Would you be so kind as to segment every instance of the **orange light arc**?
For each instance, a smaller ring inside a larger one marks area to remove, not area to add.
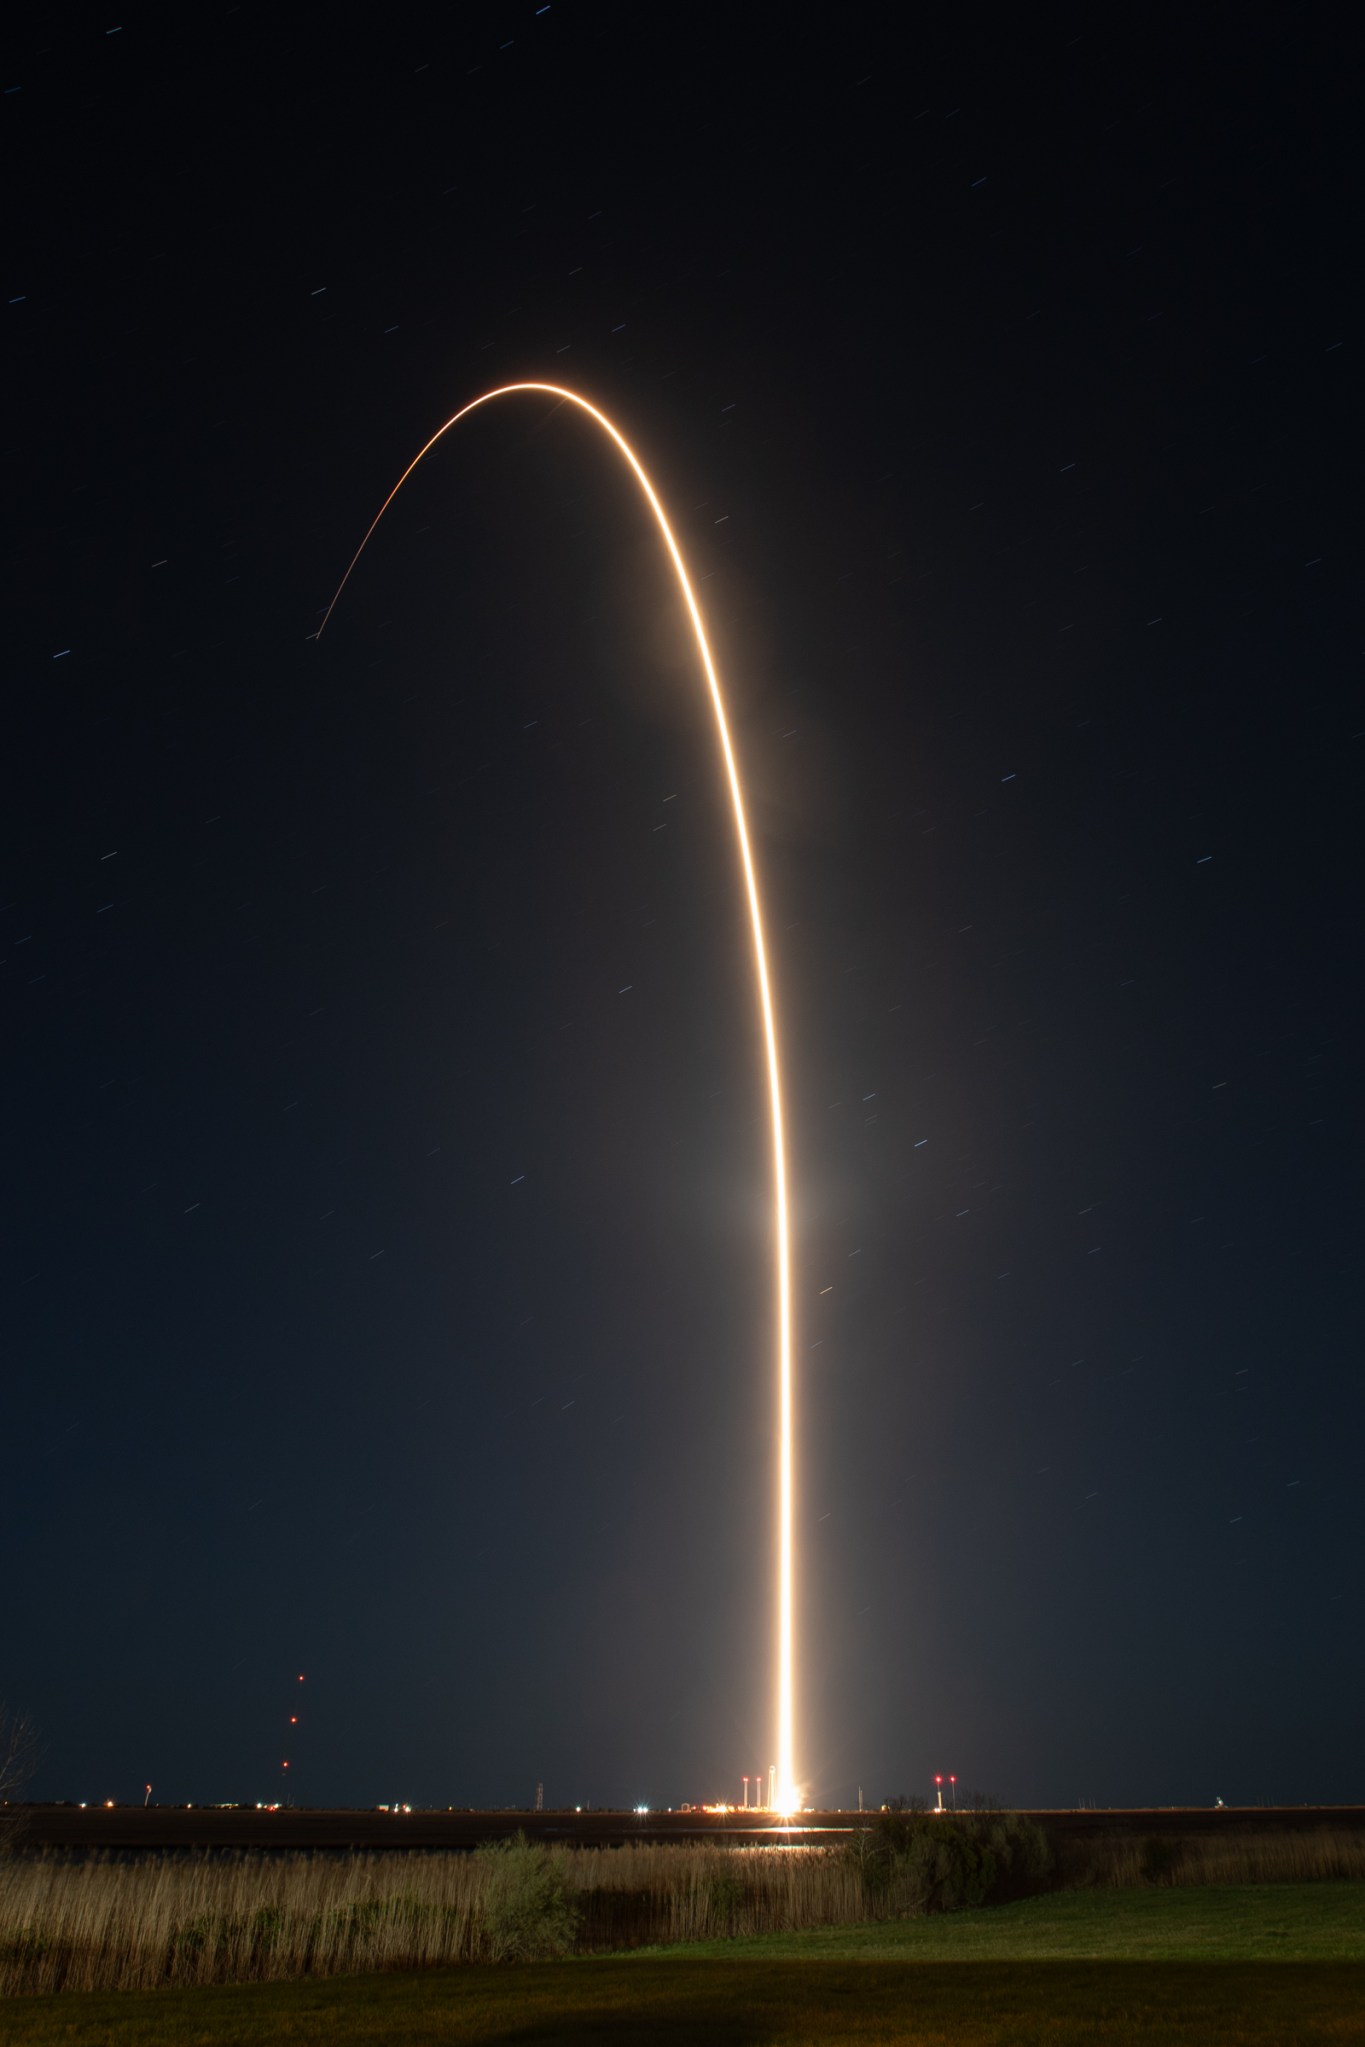
[[[485,391],[448,418],[404,469],[369,526],[325,612],[315,637],[320,639],[347,584],[378,525],[412,473],[442,438],[471,413],[498,399],[519,394],[540,394],[575,406],[603,430],[626,461],[651,510],[677,578],[708,687],[729,789],[751,930],[770,1106],[774,1211],[774,1276],[777,1333],[776,1374],[778,1433],[776,1635],[776,1808],[787,1815],[799,1809],[801,1795],[795,1768],[794,1500],[795,1486],[790,1227],[786,1147],[778,1041],[760,895],[740,777],[723,696],[700,609],[683,556],[655,488],[630,444],[607,416],[576,391],[545,382],[524,380]]]

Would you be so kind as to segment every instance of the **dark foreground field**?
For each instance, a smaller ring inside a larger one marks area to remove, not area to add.
[[[302,2047],[435,2047],[435,2043],[558,2043],[563,2047],[704,2041],[708,2047],[792,2047],[814,2041],[829,2047],[1088,2047],[1101,2040],[1109,2047],[1282,2047],[1365,2041],[1365,1972],[1351,1964],[938,1963],[589,1960],[565,1964],[138,1994],[95,1994],[12,2001],[4,2012],[9,2047],[257,2047],[257,2043],[296,2043]]]
[[[434,2047],[434,2043],[660,2043],[705,2042],[707,2047],[796,2047],[796,2043],[908,2043],[908,2047],[1131,2047],[1252,2047],[1365,2042],[1365,1898],[1359,1885],[1317,1885],[1056,1895],[983,1911],[618,1958],[146,1992],[80,1993],[6,2000],[0,2029],[11,2047],[229,2047],[229,2043],[295,2043],[301,2047]]]

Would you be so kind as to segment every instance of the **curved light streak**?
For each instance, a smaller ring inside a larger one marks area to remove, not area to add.
[[[770,1107],[775,1218],[775,1282],[778,1338],[776,1365],[779,1451],[777,1526],[778,1570],[777,1597],[776,1806],[785,1815],[798,1810],[801,1796],[795,1769],[795,1683],[793,1514],[794,1510],[794,1448],[790,1234],[784,1121],[775,1017],[760,898],[740,780],[721,688],[698,604],[678,543],[646,470],[623,435],[606,415],[575,391],[545,382],[525,381],[497,387],[468,402],[438,429],[403,471],[368,528],[328,606],[315,636],[320,638],[353,571],[382,518],[409,477],[434,446],[466,416],[496,399],[521,393],[541,393],[577,407],[604,431],[628,464],[652,512],[677,577],[708,686],[726,772],[748,906],[765,1052]]]

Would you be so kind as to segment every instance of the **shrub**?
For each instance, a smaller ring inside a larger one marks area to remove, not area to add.
[[[1021,1815],[998,1812],[979,1822],[988,1837],[998,1865],[997,1897],[1003,1900],[1033,1894],[1053,1882],[1054,1859],[1052,1846],[1046,1831],[1039,1825]]]
[[[931,1913],[984,1905],[1027,1894],[1043,1886],[1051,1867],[1051,1850],[1042,1828],[1018,1815],[999,1813],[957,1815],[888,1812],[878,1815],[871,1829],[856,1837],[852,1849],[870,1902],[884,1909],[912,1913]]]
[[[578,1920],[578,1899],[562,1857],[519,1834],[510,1840],[487,1844],[476,1852],[483,1871],[482,1918],[487,1951],[493,1960],[542,1960],[562,1956],[572,1948]]]

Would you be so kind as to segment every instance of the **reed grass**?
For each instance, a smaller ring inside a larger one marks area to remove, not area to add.
[[[500,1874],[496,1858],[478,1853],[66,1858],[52,1853],[0,1858],[0,1995],[201,1985],[428,1968],[489,1959],[500,1952],[493,1906]],[[575,1945],[579,1952],[716,1940],[905,1918],[918,1901],[895,1881],[870,1893],[855,1857],[844,1848],[748,1848],[701,1844],[635,1844],[623,1847],[526,1850],[533,1857],[551,1856],[574,1903]],[[1161,1868],[1161,1881],[1210,1885],[1284,1883],[1365,1878],[1365,1840],[1343,1828],[1273,1833],[1183,1838]],[[1151,1844],[1101,1837],[1082,1843],[1059,1843],[1059,1880],[1068,1889],[1150,1883]]]
[[[345,1856],[90,1858],[77,1861],[46,1855],[0,1861],[0,1994],[191,1985],[428,1967],[494,1958],[502,1950],[488,1905],[500,1873],[489,1857],[456,1853]],[[839,1850],[773,1850],[642,1844],[620,1848],[551,1850],[574,1896],[579,1950],[698,1940],[838,1923],[869,1916],[859,1873]]]
[[[1054,1843],[1057,1885],[1063,1889],[1122,1888],[1168,1883],[1183,1887],[1365,1880],[1365,1833],[1342,1827],[1322,1826],[1300,1830],[1229,1831],[1206,1835],[1156,1832],[1145,1838],[1114,1834],[1071,1840],[1063,1833]]]

